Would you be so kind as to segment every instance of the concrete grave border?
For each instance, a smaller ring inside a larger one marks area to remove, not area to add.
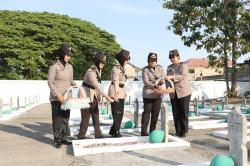
[[[73,140],[72,142],[74,154],[74,156],[80,156],[92,154],[116,152],[128,151],[146,149],[159,148],[163,148],[184,147],[190,147],[190,143],[180,138],[175,137],[168,134],[168,138],[169,142],[165,143],[149,143],[149,137],[147,136],[130,137],[112,138],[98,139],[78,140]],[[146,142],[141,144],[136,144],[120,146],[108,146],[110,147],[105,146],[101,146],[98,144],[114,144],[121,143],[138,142],[136,141]],[[90,148],[86,148],[80,146],[88,146],[95,145],[96,143],[98,147]]]

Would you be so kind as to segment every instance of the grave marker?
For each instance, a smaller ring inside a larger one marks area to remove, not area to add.
[[[244,100],[243,103],[244,107],[248,106],[247,105],[247,101],[245,96],[243,99]]]
[[[201,103],[203,107],[204,109],[205,107],[205,97],[203,95],[201,98]]]
[[[139,102],[137,98],[136,99],[134,103],[134,116],[135,128],[139,127],[138,126],[139,110]]]
[[[227,117],[228,125],[228,137],[230,142],[229,149],[229,155],[233,157],[236,165],[239,166],[247,166],[248,164],[248,160],[247,149],[246,144],[247,146],[247,120],[245,115],[241,113],[239,106],[229,113]]]
[[[3,100],[0,96],[0,114],[2,112],[3,108]]]
[[[169,131],[168,124],[168,117],[167,104],[163,103],[162,102],[161,117],[161,130],[165,131],[164,132],[164,136],[165,134],[163,142],[167,143],[168,141],[168,129]]]
[[[225,97],[222,97],[221,100],[222,110],[224,110],[225,102]]]
[[[195,96],[193,103],[194,101],[194,111],[195,113],[197,117],[198,115],[198,100]]]

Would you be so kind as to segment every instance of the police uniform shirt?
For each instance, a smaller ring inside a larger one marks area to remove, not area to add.
[[[109,88],[109,96],[114,98],[115,97],[116,97],[120,99],[124,99],[126,97],[126,93],[124,87],[125,81],[126,83],[127,76],[126,76],[124,68],[119,64],[121,63],[117,63],[112,69],[111,76],[111,84]]]
[[[144,85],[143,88],[143,92],[142,94],[143,98],[158,98],[162,96],[157,94],[154,91],[155,85],[155,81],[160,78],[165,77],[165,73],[164,72],[163,67],[157,64],[154,69],[148,66],[145,66],[143,69],[142,76]]]

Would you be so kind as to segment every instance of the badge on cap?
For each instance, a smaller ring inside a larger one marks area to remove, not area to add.
[[[157,54],[153,54],[149,57],[152,58],[157,58],[156,55]]]

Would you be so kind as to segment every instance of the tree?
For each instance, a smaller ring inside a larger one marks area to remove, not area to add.
[[[217,65],[224,66],[226,75],[228,94],[230,96],[236,96],[236,61],[240,55],[245,54],[249,51],[249,42],[250,40],[249,35],[250,29],[249,25],[250,25],[249,15],[249,11],[244,8],[244,3],[233,0],[175,0],[167,1],[165,0],[163,7],[174,11],[174,15],[172,20],[170,21],[170,25],[167,29],[172,29],[175,34],[180,36],[185,45],[190,47],[191,45],[195,45],[197,49],[205,48],[209,54],[210,59],[217,60],[211,63]],[[227,63],[231,57],[232,61],[231,80],[232,84],[230,94],[229,92],[228,75],[229,71]],[[215,63],[217,62],[221,64]]]
[[[65,15],[54,14],[45,12],[41,13],[33,12],[7,11],[0,11],[0,66],[1,64],[0,73],[0,79],[47,79],[48,68],[57,58],[55,51],[62,42],[67,42],[73,47],[73,55],[71,61],[74,68],[74,79],[83,79],[84,74],[89,66],[92,64],[92,58],[96,52],[104,52],[108,54],[109,63],[106,67],[102,78],[108,80],[110,73],[106,72],[111,68],[114,61],[114,54],[120,51],[120,45],[115,40],[115,36],[97,27],[93,24],[89,22],[75,18],[71,18]]]

